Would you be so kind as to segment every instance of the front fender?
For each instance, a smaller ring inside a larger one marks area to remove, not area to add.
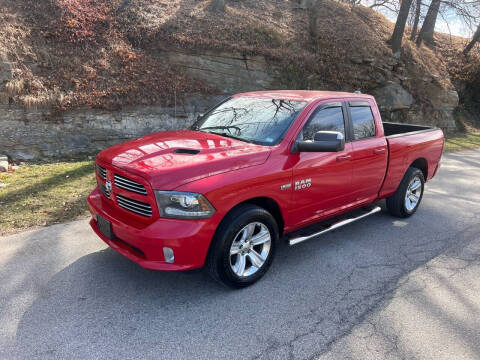
[[[230,210],[239,204],[255,198],[268,198],[276,202],[279,208],[286,227],[288,227],[289,209],[291,205],[292,197],[292,170],[282,170],[274,171],[282,167],[276,167],[269,163],[263,165],[251,167],[217,175],[202,179],[182,186],[177,189],[179,191],[187,191],[201,193],[212,203],[216,210],[215,217],[223,218]],[[290,183],[290,187],[283,186]]]

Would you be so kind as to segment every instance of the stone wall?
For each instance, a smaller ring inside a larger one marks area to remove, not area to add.
[[[446,132],[453,132],[457,129],[454,114],[459,104],[459,98],[458,94],[454,89],[446,90],[434,83],[430,82],[424,85],[426,93],[428,94],[428,101],[421,106],[415,102],[411,94],[400,85],[389,81],[384,85],[373,90],[372,93],[375,97],[382,115],[383,121],[398,122],[434,126],[442,128]]]
[[[223,93],[230,94],[241,92],[256,90],[266,90],[278,87],[278,71],[274,65],[268,63],[264,57],[260,56],[248,56],[232,53],[214,53],[210,52],[196,53],[191,53],[171,50],[158,53],[158,57],[167,59],[168,63],[181,68],[187,74],[202,81],[212,88],[220,89]]]
[[[154,106],[129,108],[116,111],[95,110],[91,109],[69,111],[64,113],[58,114],[45,110],[28,110],[0,105],[0,154],[4,154],[15,160],[28,160],[70,156],[81,154],[94,154],[111,145],[157,131],[186,128],[191,125],[198,115],[224,97],[203,97],[189,99],[183,106],[175,108],[167,108]]]

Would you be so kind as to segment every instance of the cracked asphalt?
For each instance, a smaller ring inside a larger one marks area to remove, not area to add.
[[[84,220],[0,238],[0,359],[326,359],[480,359],[480,150],[444,155],[440,172],[434,180],[428,183],[421,207],[413,217],[404,220],[390,217],[385,211],[318,238],[292,247],[282,244],[272,267],[262,281],[247,289],[233,292],[210,280],[203,272],[183,273],[168,273],[145,270],[106,247],[93,233]]]

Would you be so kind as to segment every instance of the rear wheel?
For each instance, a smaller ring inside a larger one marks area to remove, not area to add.
[[[261,278],[268,269],[273,259],[278,233],[278,227],[272,215],[264,209],[249,203],[238,207],[228,214],[219,227],[214,238],[207,262],[207,269],[213,278],[229,286],[237,288],[249,286]]]
[[[418,208],[421,202],[423,196],[425,179],[422,171],[411,166],[407,171],[398,188],[394,194],[386,200],[387,208],[392,215],[405,218],[414,214]]]

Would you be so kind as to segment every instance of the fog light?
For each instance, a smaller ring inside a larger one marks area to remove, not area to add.
[[[169,263],[173,263],[174,261],[174,253],[172,249],[167,247],[163,247],[163,250],[165,261]]]

